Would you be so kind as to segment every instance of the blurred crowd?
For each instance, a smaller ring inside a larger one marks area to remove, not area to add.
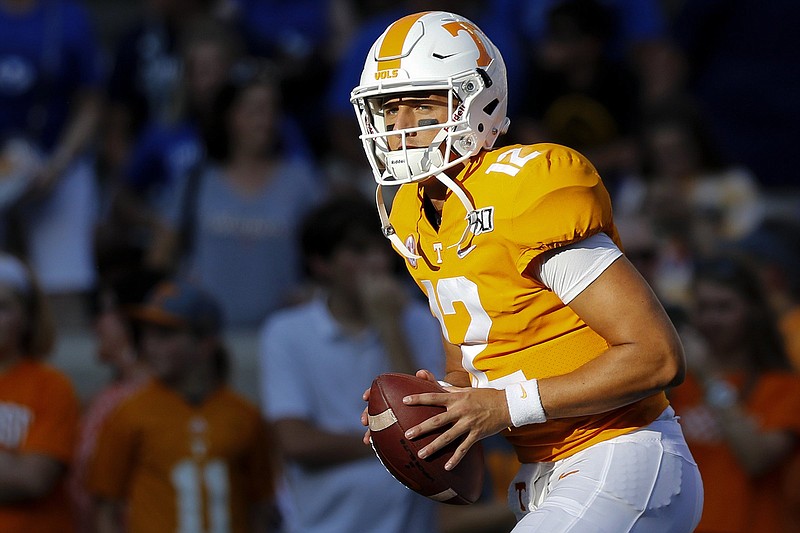
[[[800,525],[800,257],[800,186],[791,156],[800,122],[799,4],[793,0],[434,0],[86,0],[0,0],[0,361],[0,530],[20,519],[14,507],[20,501],[54,498],[52,488],[63,483],[69,438],[81,436],[69,490],[83,531],[93,531],[90,493],[121,499],[126,492],[89,468],[103,420],[152,376],[163,378],[140,353],[157,353],[165,332],[151,330],[144,345],[130,310],[150,301],[158,283],[188,284],[219,306],[225,328],[261,331],[262,414],[276,427],[254,431],[253,442],[273,439],[289,465],[273,487],[257,487],[258,498],[275,498],[274,508],[259,507],[266,532],[300,517],[293,497],[299,486],[343,487],[371,476],[376,459],[360,441],[360,393],[373,373],[435,367],[440,350],[435,325],[391,254],[381,258],[380,228],[374,208],[374,184],[349,98],[371,44],[390,23],[409,12],[450,9],[475,21],[501,50],[509,73],[511,126],[502,144],[554,142],[574,147],[595,163],[610,193],[625,252],[658,294],[683,338],[691,376],[672,398],[706,482],[707,512],[698,531],[798,531]],[[32,451],[54,458],[49,468],[26,464],[17,476],[42,475],[36,486],[13,492],[9,472],[20,444],[3,424],[14,417],[11,369],[18,359],[38,359],[48,349],[29,332],[41,309],[30,304],[33,285],[52,312],[53,331],[83,331],[97,339],[100,360],[111,367],[114,380],[87,406],[75,406],[68,384],[56,379],[61,412],[46,430],[67,432],[38,438],[49,445]],[[480,514],[490,523],[444,515],[439,531],[508,531],[508,517],[488,500]],[[332,380],[359,397],[338,409],[333,389],[313,400],[296,393],[303,387],[332,387]],[[204,348],[205,331],[194,338],[214,376],[224,378],[224,346]],[[498,488],[510,473],[501,444],[486,449]],[[385,489],[353,486],[351,509]],[[329,344],[331,364],[300,378]],[[195,329],[186,307],[177,307],[175,325]],[[421,531],[398,518],[384,531]],[[430,521],[432,508],[400,512]],[[198,389],[169,382],[190,401]],[[313,509],[332,520],[332,508],[319,501]],[[264,473],[281,469],[254,455]],[[320,290],[328,296],[328,310],[318,308]],[[351,516],[335,516],[345,532]],[[321,333],[303,332],[318,320]],[[373,353],[372,365],[356,362]],[[105,453],[108,465],[122,459]],[[317,531],[309,522],[298,530]]]

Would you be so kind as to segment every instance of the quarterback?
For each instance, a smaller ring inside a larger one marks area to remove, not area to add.
[[[593,164],[573,149],[553,144],[493,146],[508,127],[506,70],[500,52],[477,26],[457,14],[428,11],[407,16],[391,24],[370,49],[360,82],[350,95],[361,127],[361,140],[378,185],[376,197],[384,233],[401,256],[441,326],[446,355],[445,393],[408,396],[406,403],[444,405],[447,411],[408,430],[407,438],[416,438],[439,427],[452,426],[419,453],[423,459],[458,437],[464,439],[447,467],[452,468],[477,440],[501,432],[513,444],[522,466],[509,488],[509,505],[519,519],[514,532],[690,532],[699,520],[704,495],[699,473],[664,391],[684,380],[685,363],[680,339],[655,295],[625,256],[613,219],[609,196]],[[399,185],[388,213],[381,188]],[[433,381],[437,377],[423,368],[416,375]],[[370,424],[365,410],[361,423]]]

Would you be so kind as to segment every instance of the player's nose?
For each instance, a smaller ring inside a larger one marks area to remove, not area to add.
[[[397,113],[396,121],[395,125],[395,129],[404,129],[411,128],[416,126],[415,117],[416,119],[413,109],[409,106],[400,106]],[[414,133],[410,133],[409,135],[414,135]]]

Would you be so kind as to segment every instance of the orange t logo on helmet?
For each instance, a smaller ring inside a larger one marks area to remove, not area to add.
[[[377,60],[379,64],[378,70],[375,74],[376,80],[396,77],[403,54],[403,48],[410,29],[426,12],[406,16],[394,23],[387,32],[381,45]],[[479,34],[479,30],[473,25],[465,21],[451,21],[441,25],[455,38],[460,31],[466,31],[475,44],[480,54],[476,62],[478,67],[487,67],[492,60]]]
[[[463,21],[454,21],[441,25],[454,37],[456,37],[459,31],[466,31],[470,37],[471,37],[479,51],[479,56],[476,63],[480,67],[487,67],[491,61],[491,57],[487,52],[485,47],[477,32],[477,28]]]

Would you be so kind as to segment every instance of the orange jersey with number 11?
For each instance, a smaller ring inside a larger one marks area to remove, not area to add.
[[[224,531],[242,533],[250,530],[249,515],[253,505],[271,499],[274,490],[273,449],[265,426],[257,407],[227,387],[221,387],[198,405],[189,404],[175,392],[154,380],[122,404],[109,418],[103,428],[88,477],[89,490],[98,498],[127,502],[128,519],[127,530],[131,533],[147,533],[205,531]]]
[[[543,252],[605,232],[622,248],[613,221],[609,196],[596,170],[588,160],[574,150],[554,144],[537,144],[528,146],[518,145],[482,152],[457,177],[477,210],[466,222],[464,206],[451,192],[445,200],[438,232],[426,217],[421,186],[415,183],[401,186],[394,200],[390,219],[399,237],[422,259],[406,260],[409,271],[429,299],[431,310],[439,321],[445,338],[462,349],[462,364],[471,375],[473,386],[501,388],[508,383],[566,374],[607,351],[609,345],[541,282],[524,273],[529,264]],[[669,405],[663,392],[629,405],[598,415],[553,420],[510,430],[508,436],[522,462],[552,461],[565,458],[589,446],[643,426],[653,421]],[[471,236],[458,246],[467,223],[472,227]]]

